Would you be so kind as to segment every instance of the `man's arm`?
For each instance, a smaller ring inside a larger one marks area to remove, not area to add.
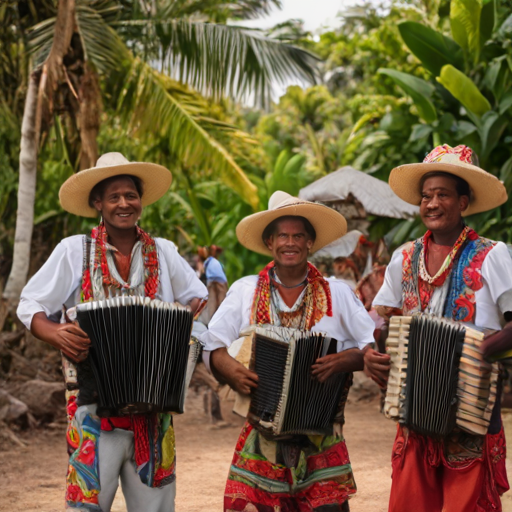
[[[364,350],[364,370],[366,375],[368,376],[382,388],[386,389],[390,368],[390,356],[386,354],[383,354],[369,347]]]
[[[507,351],[512,350],[512,322],[509,321],[503,328],[502,330],[495,333],[488,337],[482,342],[481,349],[484,358],[486,359],[495,354]]]
[[[252,388],[257,388],[258,378],[256,373],[248,369],[228,354],[226,347],[215,349],[210,355],[210,368],[215,377],[221,382],[226,382],[232,388],[240,393],[248,395]]]
[[[79,327],[73,323],[66,323],[60,324],[50,321],[44,312],[39,312],[34,315],[32,319],[30,330],[34,336],[48,343],[64,353],[71,360],[77,362],[83,361],[87,356],[90,344],[90,340],[85,332]]]
[[[401,287],[403,256],[402,248],[398,248],[393,254],[390,262],[386,269],[383,284],[373,301],[373,307],[388,325],[390,315],[396,310],[402,307],[402,291]],[[369,346],[364,348],[364,373],[377,383],[381,388],[386,389],[390,366],[390,359],[389,355],[381,353]]]

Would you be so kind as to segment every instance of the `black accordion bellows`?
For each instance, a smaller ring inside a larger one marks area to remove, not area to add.
[[[462,326],[435,319],[419,316],[414,316],[411,321],[409,337],[408,370],[405,384],[407,389],[405,404],[405,424],[417,432],[428,435],[444,436],[450,433],[456,425],[458,369],[465,336],[465,332]]]
[[[383,411],[385,416],[402,424],[419,433],[440,438],[450,434],[455,427],[472,434],[483,435],[487,433],[496,400],[499,375],[498,363],[490,363],[484,360],[481,349],[481,344],[490,331],[476,326],[430,315],[417,313],[412,316],[394,316],[390,320],[386,350],[390,357],[390,371]]]
[[[87,333],[91,340],[89,357],[96,381],[99,409],[108,411],[109,415],[154,412],[183,412],[188,366],[192,372],[200,345],[190,345],[193,315],[189,309],[183,306],[142,297],[123,296],[77,305],[77,319],[81,328]]]
[[[253,337],[251,362],[250,367],[258,376],[258,387],[252,391],[249,413],[249,419],[259,430],[274,435],[317,434],[328,434],[332,432],[332,426],[348,374],[338,374],[331,376],[326,382],[321,383],[311,375],[311,368],[317,358],[336,352],[336,341],[321,334],[274,326],[256,328]]]

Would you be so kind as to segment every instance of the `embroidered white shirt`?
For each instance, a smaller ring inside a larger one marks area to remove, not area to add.
[[[331,290],[333,313],[332,317],[325,316],[313,327],[312,331],[324,332],[338,341],[338,352],[351,348],[363,348],[369,343],[373,342],[374,323],[362,304],[347,285],[335,279],[327,279]],[[231,286],[225,299],[209,323],[208,330],[200,336],[206,351],[211,351],[224,347],[230,347],[233,342],[239,338],[241,330],[249,325],[252,304],[259,276],[254,275],[245,277],[237,281]],[[230,351],[231,355],[235,355]]]
[[[503,313],[507,311],[512,311],[512,259],[505,244],[499,241],[487,254],[481,268],[483,287],[475,292],[476,313],[475,318],[475,326],[493,329],[501,329],[504,324]],[[402,280],[403,246],[395,250],[386,271],[383,285],[374,299],[373,306],[378,305],[398,308],[402,308]]]
[[[38,272],[32,277],[23,290],[17,312],[18,316],[25,326],[30,329],[33,316],[39,312],[43,312],[48,316],[59,314],[64,304],[68,308],[80,303],[81,284],[83,265],[83,252],[85,235],[76,235],[64,239],[58,244],[48,259]],[[157,295],[160,299],[169,302],[176,301],[185,305],[195,298],[207,298],[207,290],[188,263],[180,256],[175,245],[167,239],[155,238],[160,272],[159,287]],[[113,259],[108,263],[112,271]],[[137,251],[141,253],[141,244]]]

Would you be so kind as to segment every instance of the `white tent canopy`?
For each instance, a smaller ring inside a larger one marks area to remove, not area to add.
[[[361,231],[355,230],[350,231],[342,237],[338,239],[326,246],[315,252],[315,257],[330,257],[334,259],[342,257],[349,257],[355,250],[358,244],[360,238],[363,234]]]
[[[360,202],[368,214],[393,218],[410,219],[419,213],[419,207],[407,203],[398,197],[391,189],[387,183],[368,174],[357,170],[349,166],[346,166],[316,181],[299,191],[299,198],[311,201],[328,202],[343,201],[351,194]]]

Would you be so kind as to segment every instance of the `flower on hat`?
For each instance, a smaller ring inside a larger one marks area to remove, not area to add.
[[[479,166],[478,157],[470,147],[463,145],[459,145],[455,147],[452,147],[446,144],[435,147],[424,159],[422,163],[432,163],[441,162],[443,155],[452,154],[458,155],[460,161],[472,165]]]

